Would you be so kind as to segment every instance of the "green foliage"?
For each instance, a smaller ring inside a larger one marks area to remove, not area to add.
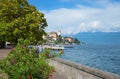
[[[42,35],[45,34],[44,28],[47,26],[46,19],[44,18],[44,14],[40,12],[33,6],[28,4],[27,0],[0,0],[0,41],[2,40],[11,42],[15,42],[17,43],[20,38],[26,39],[26,38],[30,39],[33,43],[37,43],[40,40],[42,40]]]
[[[26,40],[23,43],[23,40],[19,40],[19,42],[15,48],[12,48],[10,53],[9,53],[7,58],[2,60],[0,60],[0,69],[7,74],[9,79],[49,79],[47,78],[51,77],[52,73],[53,72],[55,71],[53,66],[50,66],[48,63],[47,58],[48,60],[47,53],[51,54],[50,53],[50,51],[48,50],[44,51],[44,53],[41,53],[39,58],[36,57],[36,53],[34,49],[35,48],[29,49],[28,50],[28,45],[30,41]],[[53,57],[49,55],[49,59],[51,57]]]
[[[46,56],[42,56],[45,57],[47,59],[48,59],[60,56],[63,54],[64,54],[64,50],[63,50],[59,52],[55,52],[57,51],[53,52],[52,52],[48,49],[44,49],[46,50],[42,53]]]
[[[80,44],[80,41],[78,39],[74,39],[74,43],[79,44]]]
[[[63,40],[61,35],[60,35],[56,38],[58,39],[54,42],[57,44],[59,44],[63,43]]]

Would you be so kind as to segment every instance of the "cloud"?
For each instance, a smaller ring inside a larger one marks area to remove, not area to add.
[[[115,32],[120,31],[120,10],[119,6],[120,7],[119,3],[113,3],[113,4],[107,1],[103,3],[106,3],[103,8],[91,7],[86,6],[78,4],[75,8],[61,8],[53,10],[48,11],[44,11],[45,15],[45,16],[47,19],[48,24],[48,28],[45,30],[50,31],[56,31],[60,29],[61,29],[62,33],[64,34],[68,33],[67,34],[73,33],[84,32],[98,32],[96,31],[103,32]],[[99,4],[104,2],[98,2]]]

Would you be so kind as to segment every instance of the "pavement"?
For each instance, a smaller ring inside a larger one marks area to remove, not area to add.
[[[62,74],[61,76],[58,72],[54,72],[53,76],[49,79],[66,79]]]
[[[0,49],[0,59],[2,59],[6,57],[10,51],[10,49]]]

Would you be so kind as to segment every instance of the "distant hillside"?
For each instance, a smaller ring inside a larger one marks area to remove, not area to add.
[[[80,32],[80,33],[73,35],[68,35],[71,36],[80,40],[81,41],[88,43],[102,44],[120,44],[120,32]]]

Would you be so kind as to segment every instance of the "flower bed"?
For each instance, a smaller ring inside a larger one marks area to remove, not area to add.
[[[55,57],[61,54],[62,53],[55,55],[57,54],[50,54],[50,51],[49,50],[45,50],[43,53],[39,54],[39,59],[36,55],[36,50],[35,52],[34,48],[30,49],[28,47],[29,41],[27,40],[26,39],[23,43],[23,39],[21,42],[20,40],[16,47],[11,49],[10,53],[8,55],[5,59],[0,60],[0,69],[2,69],[2,71],[8,75],[8,79],[47,79],[51,77],[52,77],[52,73],[55,71],[54,66],[50,66],[48,63],[47,59],[50,58]]]

